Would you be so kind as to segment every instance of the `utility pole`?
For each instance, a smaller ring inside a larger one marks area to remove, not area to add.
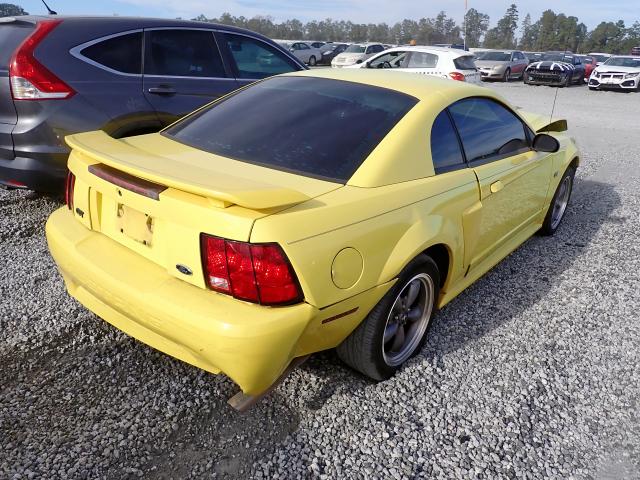
[[[467,20],[466,15],[467,17],[468,4],[468,0],[465,0],[464,16],[463,20],[464,30],[463,47],[466,52],[467,46],[466,42],[467,38]]]

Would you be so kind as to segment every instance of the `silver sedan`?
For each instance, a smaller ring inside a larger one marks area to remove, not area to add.
[[[525,70],[529,62],[523,52],[511,50],[487,50],[476,53],[475,63],[481,75],[482,80],[497,80],[508,81],[515,78],[522,79]]]

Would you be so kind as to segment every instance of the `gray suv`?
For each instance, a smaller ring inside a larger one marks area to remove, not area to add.
[[[189,21],[115,17],[51,17],[24,16],[0,19],[0,158],[0,184],[10,187],[59,192],[63,188],[69,149],[64,142],[65,135],[82,131],[101,129],[116,138],[157,131],[187,113],[237,88],[267,76],[306,68],[299,60],[267,38],[254,32],[228,26]]]

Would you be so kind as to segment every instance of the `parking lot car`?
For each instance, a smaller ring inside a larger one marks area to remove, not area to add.
[[[346,50],[349,45],[345,43],[334,43],[326,45],[330,47],[323,50],[321,58],[318,63],[320,65],[331,65],[332,60],[338,55]]]
[[[294,359],[333,347],[348,365],[377,380],[388,378],[422,346],[434,311],[445,305],[534,233],[553,234],[561,223],[568,204],[579,151],[565,131],[567,123],[516,110],[489,88],[420,75],[391,75],[385,71],[325,69],[287,74],[257,82],[189,115],[162,132],[117,140],[99,131],[68,136],[72,148],[66,205],[53,213],[46,224],[47,242],[71,295],[112,325],[153,347],[213,373],[225,372],[248,396],[266,391]]]
[[[494,50],[476,53],[475,64],[480,73],[482,80],[501,80],[506,82],[512,79],[522,79],[524,74],[525,69],[529,63],[528,59],[521,51],[513,50],[504,50],[502,51]]]
[[[588,85],[591,90],[602,90],[607,89],[631,91],[640,91],[640,56],[635,57],[631,56],[613,56],[593,71],[588,81]]]
[[[591,52],[587,54],[587,55],[596,59],[597,65],[599,65],[607,61],[612,55],[608,53],[595,52]]]
[[[374,54],[384,51],[385,49],[383,45],[378,43],[363,43],[359,44],[351,44],[341,53],[332,59],[331,66],[338,68],[359,64],[363,62]]]
[[[69,151],[63,139],[65,135],[81,131],[101,129],[116,137],[156,131],[206,103],[246,84],[273,74],[304,69],[304,65],[265,37],[243,29],[199,22],[121,17],[50,17],[25,16],[1,20],[0,26],[0,184],[46,191],[62,191]]]
[[[364,62],[346,68],[388,69],[392,71],[417,73],[473,83],[480,83],[480,76],[476,68],[473,55],[463,50],[438,47],[406,46],[392,48],[373,56]]]
[[[576,55],[570,53],[560,52],[547,52],[542,57],[541,61],[532,63],[526,68],[524,76],[524,83],[532,85],[569,86],[572,84],[582,84],[584,77],[585,68],[582,64],[580,58]]]
[[[585,55],[578,55],[581,61],[585,68],[585,73],[584,82],[588,82],[590,76],[593,71],[597,65],[597,60],[593,57]]]
[[[315,66],[322,56],[320,49],[311,46],[305,42],[293,42],[279,41],[278,43],[284,48],[286,49],[301,61],[310,66]]]

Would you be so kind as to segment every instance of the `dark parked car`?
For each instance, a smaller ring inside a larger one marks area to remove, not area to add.
[[[227,26],[188,21],[115,17],[51,17],[23,16],[0,20],[0,167],[0,184],[45,191],[56,191],[62,188],[66,174],[66,163],[69,150],[63,141],[66,135],[82,131],[101,129],[116,138],[157,131],[187,113],[237,88],[264,77],[306,68],[299,60],[267,38],[247,30]]]
[[[323,51],[321,58],[317,63],[320,65],[331,65],[331,62],[333,59],[335,57],[346,50],[349,45],[344,43],[334,43],[330,44],[331,48]]]
[[[545,53],[541,52],[529,52],[525,51],[524,54],[527,58],[529,62],[529,64],[540,61]]]
[[[525,84],[541,85],[568,86],[572,84],[582,84],[585,76],[585,68],[578,56],[571,53],[561,52],[546,52],[542,57],[540,61],[532,63],[526,68],[524,78]]]

